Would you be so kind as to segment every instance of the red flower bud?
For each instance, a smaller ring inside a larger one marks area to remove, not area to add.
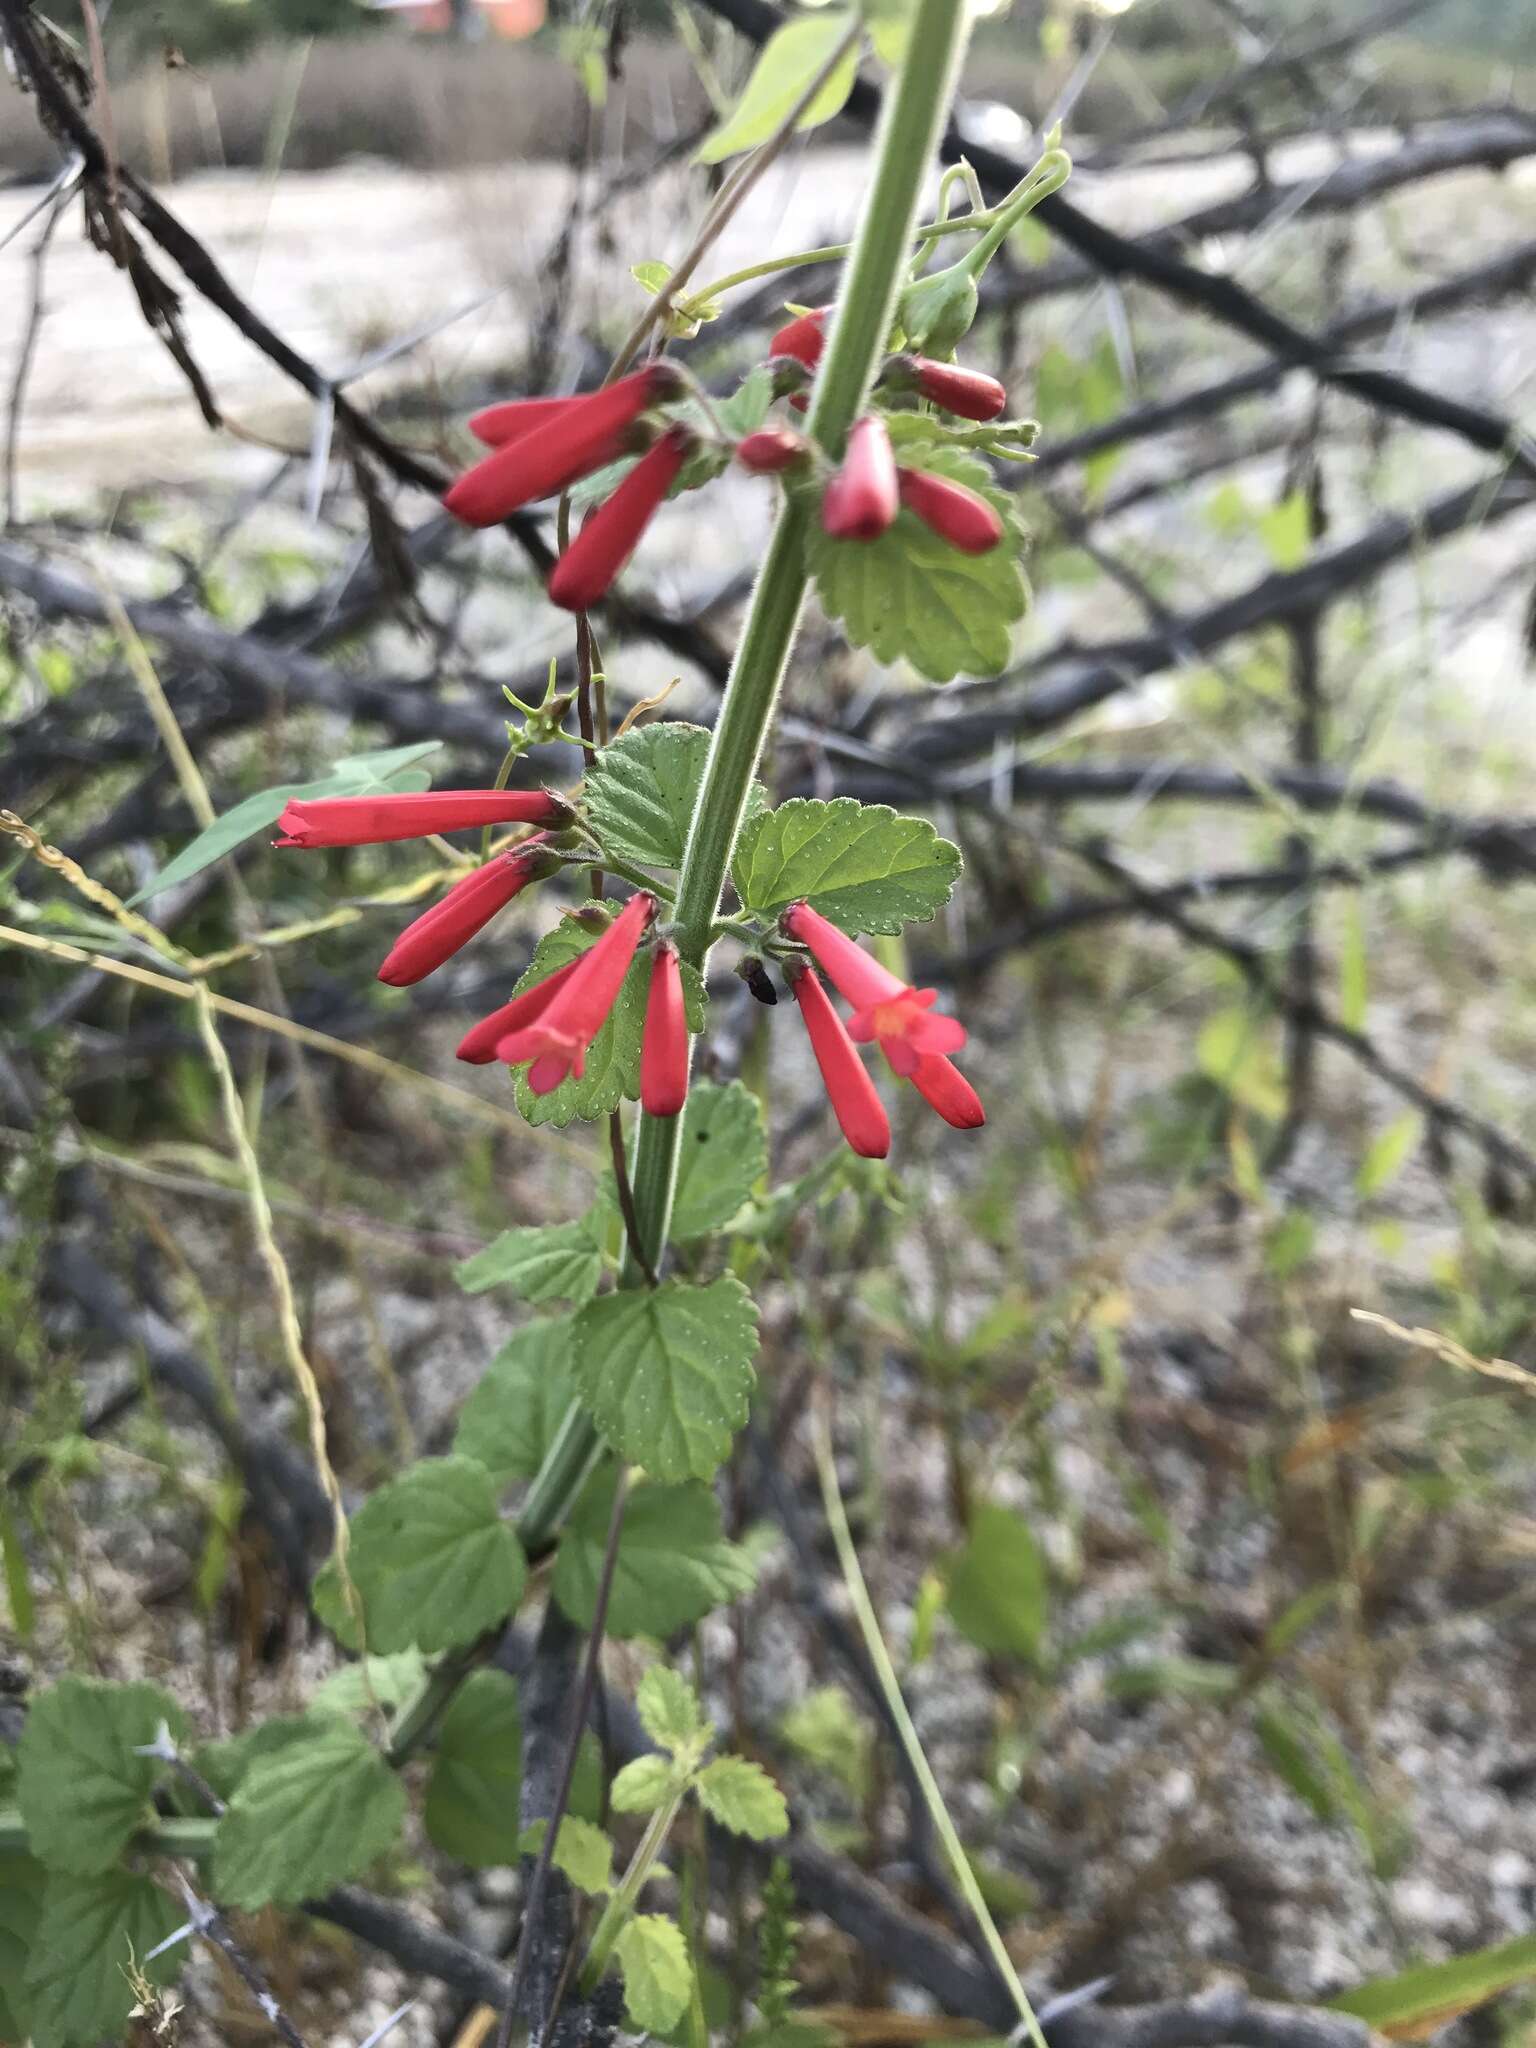
[[[976,492],[963,485],[930,472],[901,468],[898,472],[900,502],[950,545],[967,554],[984,554],[997,546],[1004,536],[1003,522],[994,507]]]
[[[984,373],[918,356],[895,358],[892,368],[900,380],[916,390],[924,398],[950,412],[973,421],[984,422],[998,417],[1006,408],[1008,397],[1005,387],[996,379]]]
[[[598,602],[621,571],[691,451],[695,437],[687,427],[673,426],[651,447],[598,510],[591,515],[551,572],[547,592],[554,603],[572,611],[585,611]]]
[[[472,1027],[457,1048],[456,1058],[474,1064],[487,1064],[495,1058],[497,1047],[503,1039],[541,1014],[564,981],[573,973],[580,961],[571,961],[518,995]]]
[[[658,1117],[673,1117],[683,1109],[688,1089],[689,1040],[677,946],[663,942],[654,955],[645,1019],[641,1069],[641,1104],[646,1113]]]
[[[796,317],[772,336],[769,351],[770,358],[788,356],[800,361],[809,369],[815,368],[823,352],[825,344],[825,323],[832,308],[821,307]]]
[[[879,537],[894,522],[899,504],[896,467],[885,421],[875,414],[857,420],[850,432],[843,463],[826,488],[822,501],[822,526],[834,538],[869,541]]]
[[[279,829],[285,836],[273,842],[274,846],[312,848],[386,843],[472,827],[512,823],[549,824],[566,821],[572,814],[565,801],[549,791],[426,791],[383,796],[366,795],[289,801],[278,820]]]
[[[582,1078],[585,1052],[613,1009],[642,933],[655,915],[657,899],[643,892],[633,897],[603,935],[573,964],[573,970],[539,1014],[504,1037],[496,1047],[496,1056],[511,1067],[532,1060],[527,1079],[534,1094],[549,1094],[569,1076]]]
[[[929,1014],[938,997],[935,989],[918,990],[906,984],[804,901],[791,905],[780,920],[784,931],[807,947],[854,1012],[847,1029],[852,1039],[862,1043],[877,1041],[895,1072],[912,1076],[923,1057],[957,1051],[966,1041],[966,1031],[956,1018]]]
[[[924,1098],[952,1127],[963,1129],[979,1128],[986,1121],[983,1107],[973,1088],[950,1060],[941,1055],[930,1054],[920,1057],[909,1078]]]
[[[479,462],[456,481],[443,498],[447,510],[468,525],[483,527],[498,523],[521,507],[563,489],[621,454],[626,431],[649,406],[675,394],[679,387],[678,372],[668,363],[655,363],[597,392],[586,395]]]
[[[471,433],[484,444],[492,448],[503,447],[533,430],[563,416],[585,402],[586,393],[566,396],[530,398],[499,403],[480,410],[467,423]]]
[[[478,867],[455,884],[440,902],[413,921],[401,934],[378,971],[378,979],[397,988],[415,984],[444,963],[531,882],[550,872],[554,864],[546,853],[542,834]]]
[[[890,1149],[890,1126],[880,1098],[855,1046],[813,969],[789,969],[790,984],[804,1020],[813,1050],[837,1123],[850,1147],[863,1158],[884,1158]]]
[[[734,454],[738,463],[752,474],[778,474],[804,459],[808,453],[807,444],[802,437],[789,428],[781,426],[767,426],[748,435],[737,444]]]

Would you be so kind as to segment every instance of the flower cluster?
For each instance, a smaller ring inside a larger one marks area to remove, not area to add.
[[[469,526],[489,527],[631,455],[639,458],[607,498],[587,518],[549,574],[551,600],[572,612],[589,609],[603,597],[630,558],[657,510],[706,438],[701,428],[668,412],[691,393],[689,380],[676,366],[659,360],[593,393],[493,404],[470,419],[470,430],[492,451],[457,479],[443,498],[447,510]],[[966,553],[984,553],[1001,544],[1005,528],[994,507],[982,495],[942,475],[897,463],[884,417],[871,412],[853,426],[841,464],[823,478],[824,460],[812,443],[785,425],[764,425],[735,442],[734,457],[750,472],[819,485],[822,526],[834,539],[877,540],[905,507],[949,545]],[[882,391],[919,398],[957,417],[979,422],[995,420],[1007,406],[1004,387],[988,375],[911,354],[888,358],[879,377]],[[802,314],[772,337],[769,366],[792,373],[780,393],[802,412],[809,403],[802,386],[821,360],[828,308]],[[727,444],[713,443],[722,462]]]
[[[889,1063],[954,1127],[975,1128],[986,1120],[976,1093],[947,1057],[967,1042],[958,1020],[932,1012],[937,992],[905,984],[807,902],[793,904],[780,919],[784,965],[841,1131],[862,1157],[885,1157],[890,1145],[890,1123],[857,1046],[876,1042]],[[466,1062],[525,1067],[531,1092],[541,1096],[584,1074],[586,1054],[612,1012],[642,941],[651,943],[651,961],[640,1061],[640,1098],[646,1113],[667,1118],[681,1113],[688,1091],[690,1043],[678,946],[658,923],[659,899],[640,889],[584,952],[473,1025],[456,1052]],[[575,818],[573,807],[555,792],[490,790],[292,800],[281,813],[278,846],[312,849],[391,842],[474,826],[521,824],[543,827],[474,867],[402,932],[377,972],[379,980],[400,988],[418,982],[452,957],[528,884],[555,872],[563,861],[556,843]],[[827,994],[819,975],[824,973],[853,1011],[845,1024]]]

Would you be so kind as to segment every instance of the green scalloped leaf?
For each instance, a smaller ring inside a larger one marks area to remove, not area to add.
[[[807,563],[826,616],[840,622],[853,645],[869,648],[885,664],[904,659],[933,682],[947,682],[962,674],[984,676],[1000,673],[1011,659],[1014,630],[1027,611],[1030,591],[1020,561],[1026,540],[1013,497],[997,488],[985,463],[957,449],[919,440],[900,449],[906,463],[966,485],[987,499],[1004,519],[1005,539],[985,554],[971,556],[950,545],[903,507],[888,531],[873,541],[838,540],[825,533],[818,516],[807,520]]]
[[[747,1420],[757,1342],[756,1309],[744,1285],[732,1275],[723,1275],[703,1287],[670,1280],[653,1289],[623,1291],[601,1297],[578,1312],[574,1327],[574,1370],[579,1392],[608,1442],[659,1480],[708,1479],[728,1455],[733,1435]]]
[[[220,1902],[249,1910],[269,1903],[296,1904],[360,1873],[395,1841],[404,1818],[406,1802],[404,1785],[353,1722],[332,1714],[316,1714],[287,1723],[283,1740],[252,1763],[218,1825],[214,1846],[213,1883]]]
[[[148,1961],[149,1953],[184,1923],[180,1904],[147,1877],[115,1868],[88,1875],[52,1870],[42,1891],[41,1912],[31,1947],[25,1994],[33,2048],[94,2048],[104,2040],[123,2040],[136,1996],[126,1974],[135,1961],[151,1984],[162,1987],[174,1983],[186,1961],[186,1949],[181,1944]]]
[[[487,1467],[499,1483],[515,1478],[530,1478],[536,1473],[576,1393],[570,1367],[571,1316],[540,1319],[514,1334],[497,1354],[462,1408],[453,1445],[454,1453],[475,1459]]]
[[[148,1814],[149,1794],[162,1767],[155,1758],[135,1753],[153,1742],[162,1721],[178,1736],[185,1728],[181,1711],[166,1693],[149,1683],[120,1683],[70,1676],[39,1694],[28,1713],[19,1744],[18,1804],[41,1858],[51,1868],[91,1874],[109,1868]]]
[[[388,1654],[414,1647],[430,1653],[467,1643],[516,1609],[526,1578],[526,1564],[515,1535],[500,1514],[491,1475],[481,1463],[464,1455],[422,1460],[372,1493],[352,1520],[348,1567],[362,1603],[369,1649]],[[345,1642],[354,1633],[332,1562],[316,1578],[316,1612]]]
[[[676,870],[680,866],[712,736],[706,728],[680,721],[669,721],[635,729],[604,747],[585,779],[581,799],[589,822],[605,850],[646,867]],[[756,781],[749,790],[748,815],[764,807],[767,795]]]
[[[948,900],[961,873],[961,853],[926,820],[846,797],[829,800],[793,798],[746,825],[738,841],[732,879],[745,910],[772,923],[790,903],[803,899],[846,931],[895,934],[909,921],[929,920]]]
[[[627,1501],[606,1623],[608,1634],[621,1639],[642,1635],[663,1638],[752,1589],[756,1573],[749,1552],[723,1537],[719,1505],[709,1487],[695,1483],[677,1485],[649,1484],[635,1487]],[[614,1482],[611,1472],[594,1477],[577,1502],[561,1538],[553,1578],[553,1594],[566,1614],[583,1629],[592,1623],[611,1512]]]
[[[518,1860],[520,1831],[521,1724],[516,1683],[503,1671],[488,1669],[470,1673],[440,1722],[424,1806],[424,1821],[431,1840],[441,1851],[474,1868],[509,1866]]]
[[[767,1148],[760,1102],[742,1083],[735,1081],[723,1086],[705,1082],[693,1083],[685,1109],[679,1149],[679,1169],[670,1227],[672,1240],[681,1244],[723,1228],[751,1198],[755,1185],[767,1169]]]

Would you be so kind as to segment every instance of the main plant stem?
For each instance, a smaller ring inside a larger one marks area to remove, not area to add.
[[[946,116],[965,39],[968,11],[961,0],[917,0],[906,57],[882,112],[871,183],[840,290],[827,350],[816,380],[807,431],[834,461],[867,397],[887,337],[914,233],[918,200]],[[780,512],[726,685],[686,846],[674,914],[675,933],[682,955],[701,972],[750,790],[792,650],[807,589],[806,523],[811,514],[803,498],[790,498]],[[583,1410],[571,1408],[530,1489],[519,1523],[519,1536],[532,1554],[548,1546],[600,1452],[598,1435]],[[640,1116],[631,1179],[644,1257],[659,1271],[664,1255],[675,1184],[681,1119]],[[641,1261],[627,1249],[618,1284],[629,1287],[645,1284]]]

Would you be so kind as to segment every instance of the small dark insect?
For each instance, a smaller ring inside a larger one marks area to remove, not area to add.
[[[760,1002],[769,1006],[776,1006],[778,999],[773,983],[762,961],[754,958],[748,958],[741,963],[740,972],[751,994]]]

